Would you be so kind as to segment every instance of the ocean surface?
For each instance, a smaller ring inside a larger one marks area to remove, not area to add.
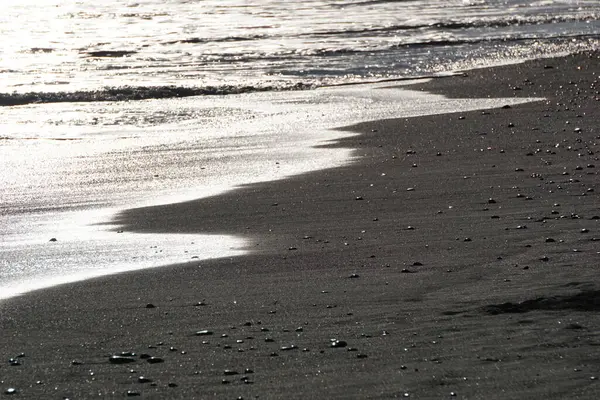
[[[109,222],[121,210],[215,195],[247,183],[278,180],[304,172],[352,163],[353,149],[327,149],[314,146],[346,135],[332,129],[360,121],[486,108],[517,102],[513,100],[454,100],[391,86],[389,80],[401,85],[414,78],[435,77],[456,71],[599,48],[600,38],[600,2],[596,0],[467,0],[391,1],[377,0],[331,1],[154,0],[126,1],[4,0],[0,5],[0,299],[41,288],[118,272],[217,257],[232,257],[247,252],[244,238],[220,235],[142,234],[125,231]]]

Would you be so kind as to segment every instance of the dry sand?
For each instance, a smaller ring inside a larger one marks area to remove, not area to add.
[[[223,398],[343,398],[584,399],[600,399],[600,285],[598,271],[600,256],[599,146],[600,140],[600,66],[598,54],[585,54],[468,72],[466,76],[440,79],[415,87],[456,97],[506,96],[547,97],[547,101],[485,111],[366,123],[347,128],[363,134],[333,145],[356,148],[357,160],[352,166],[315,172],[279,182],[253,185],[213,198],[173,205],[131,210],[118,217],[126,230],[161,232],[216,232],[241,234],[252,242],[253,255],[117,275],[40,291],[0,303],[0,380],[1,398],[79,398],[137,396],[160,399]],[[136,353],[111,360],[123,352]]]

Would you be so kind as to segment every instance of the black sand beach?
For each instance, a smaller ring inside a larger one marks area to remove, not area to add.
[[[362,134],[330,145],[355,148],[356,160],[351,166],[315,172],[282,181],[247,186],[217,197],[184,203],[128,211],[118,217],[123,230],[141,232],[233,233],[249,239],[253,254],[244,257],[199,262],[107,277],[40,291],[0,303],[0,355],[0,398],[117,398],[133,396],[162,399],[221,398],[331,398],[595,399],[600,397],[600,278],[600,219],[599,182],[600,58],[596,52],[475,71],[413,87],[454,97],[546,97],[545,101],[491,110],[364,123],[344,129]]]

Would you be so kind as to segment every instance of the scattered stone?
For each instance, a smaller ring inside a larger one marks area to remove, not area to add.
[[[164,361],[165,360],[159,357],[151,357],[146,360],[146,361],[151,364],[163,363]]]
[[[152,309],[157,307],[154,304],[150,303],[149,303],[145,306],[148,309]]]
[[[200,330],[195,333],[196,336],[208,336],[213,335],[213,332],[208,330]]]
[[[109,358],[109,362],[113,364],[124,364],[131,363],[136,361],[134,358],[126,356],[118,355],[114,355],[110,357]]]
[[[152,382],[152,379],[146,378],[148,377],[141,376],[139,377],[138,378],[138,382],[141,383],[147,383]]]
[[[11,395],[19,393],[17,392],[19,391],[15,388],[7,388],[4,393],[8,395]]]
[[[126,393],[126,396],[129,397],[134,397],[141,396],[141,393],[137,391],[132,390],[128,390]]]
[[[334,348],[343,348],[347,346],[347,342],[342,340],[332,339],[331,340],[331,347]]]
[[[349,278],[359,278],[359,275],[355,273],[354,273],[350,275]]]
[[[548,243],[552,243],[556,241],[555,239],[551,238],[546,238],[545,242]]]
[[[234,370],[233,370],[228,369],[224,370],[224,375],[229,376],[236,375],[240,374],[238,372]]]

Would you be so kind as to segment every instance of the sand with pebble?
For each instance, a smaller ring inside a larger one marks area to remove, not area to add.
[[[163,399],[339,398],[590,399],[600,398],[600,284],[597,271],[600,259],[599,145],[600,141],[600,58],[596,52],[467,72],[462,76],[434,80],[413,87],[453,97],[543,97],[547,100],[491,110],[364,123],[344,129],[362,133],[331,145],[355,148],[356,161],[350,166],[311,173],[279,182],[249,185],[222,195],[190,202],[127,211],[117,218],[123,229],[140,232],[183,232],[239,234],[251,241],[252,255],[121,274],[40,291],[0,302],[0,390],[0,398],[110,398],[137,397]]]

